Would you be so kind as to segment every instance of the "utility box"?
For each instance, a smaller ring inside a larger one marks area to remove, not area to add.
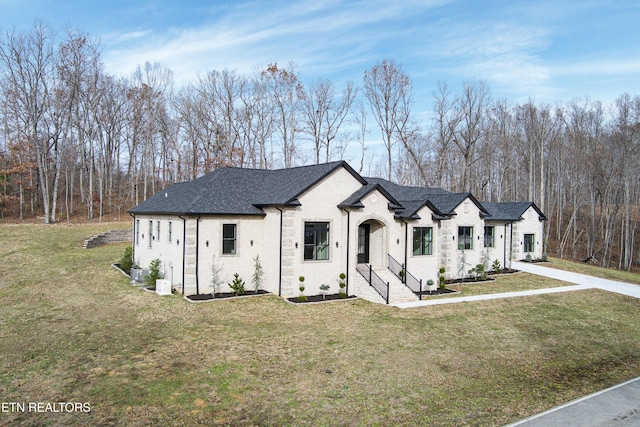
[[[133,268],[132,268],[130,272],[131,282],[134,283],[143,283],[146,276],[149,275],[149,269]]]
[[[163,296],[167,295],[171,295],[172,291],[171,281],[169,280],[163,279],[159,279],[157,280],[156,281],[156,293],[159,295]]]

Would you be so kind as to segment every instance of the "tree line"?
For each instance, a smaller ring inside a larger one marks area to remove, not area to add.
[[[210,71],[176,89],[171,70],[160,64],[143,63],[127,78],[111,75],[104,69],[98,42],[75,28],[57,31],[39,22],[28,32],[4,32],[0,37],[0,116],[2,131],[0,138],[0,212],[21,219],[40,215],[47,224],[81,214],[91,219],[114,213],[119,215],[170,183],[194,179],[221,166],[276,168],[344,159],[349,148],[352,158],[348,160],[362,173],[379,175],[405,185],[438,187],[454,191],[470,191],[483,201],[533,200],[549,218],[544,237],[549,250],[558,255],[592,260],[602,266],[630,269],[640,263],[636,234],[638,219],[640,139],[640,95],[621,94],[611,106],[592,99],[576,99],[566,103],[517,103],[494,98],[486,81],[470,79],[457,91],[438,81],[428,113],[415,111],[415,95],[410,76],[394,60],[383,60],[364,71],[357,84],[350,81],[340,88],[326,78],[304,83],[295,65],[270,64],[264,69],[246,74],[227,69]],[[369,149],[371,139],[381,141],[385,151],[374,156]]]

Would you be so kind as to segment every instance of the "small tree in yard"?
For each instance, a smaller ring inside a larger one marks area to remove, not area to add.
[[[149,273],[144,279],[147,286],[151,288],[155,289],[156,284],[156,280],[164,278],[160,271],[161,259],[155,259],[151,261],[149,268]]]
[[[445,274],[446,270],[445,267],[441,267],[438,272],[438,274],[439,288],[444,289],[445,287],[445,283],[446,279],[445,278]]]
[[[262,265],[258,255],[253,259],[254,263],[254,272],[252,278],[252,283],[254,286],[254,291],[258,292],[263,282],[263,278],[262,278],[264,273]]]
[[[298,296],[298,300],[301,302],[303,302],[307,300],[307,298],[303,293],[305,289],[304,282],[305,281],[305,277],[303,276],[299,276],[299,280],[300,284],[299,285],[300,295]]]
[[[213,254],[211,268],[212,278],[210,282],[212,289],[212,294],[215,298],[215,294],[219,292],[220,286],[225,283],[221,277],[221,272],[223,268],[223,265],[218,263],[215,256]]]
[[[340,289],[339,293],[339,297],[342,298],[346,298],[346,290],[345,292],[346,284],[346,274],[344,273],[340,273],[339,276],[339,281],[338,279]]]
[[[497,259],[493,261],[492,267],[493,271],[497,274],[500,274],[502,271],[502,269],[500,261]]]
[[[133,266],[133,250],[132,246],[127,246],[123,255],[120,261],[120,267],[125,273],[130,274],[130,271]]]
[[[243,279],[239,276],[239,273],[234,273],[234,279],[232,283],[228,284],[229,286],[232,290],[234,294],[234,295],[239,296],[244,294],[245,290],[245,283]]]

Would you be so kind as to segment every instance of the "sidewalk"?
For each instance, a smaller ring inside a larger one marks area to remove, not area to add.
[[[594,277],[541,266],[538,264],[534,264],[519,262],[512,262],[512,268],[530,273],[564,281],[576,284],[571,286],[523,291],[452,298],[435,299],[394,304],[394,306],[401,308],[410,308],[434,305],[457,303],[464,302],[516,297],[563,292],[591,289],[599,289],[631,296],[636,298],[640,298],[640,286],[632,284]]]

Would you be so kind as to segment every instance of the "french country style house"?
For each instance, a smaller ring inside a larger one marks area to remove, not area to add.
[[[132,209],[134,262],[141,267],[148,267],[152,260],[160,258],[162,272],[175,290],[185,295],[212,293],[213,269],[228,284],[237,272],[250,285],[257,256],[263,268],[262,289],[283,297],[299,296],[299,276],[305,276],[305,295],[319,294],[320,285],[329,285],[328,293],[339,293],[339,276],[344,272],[345,292],[374,302],[389,303],[418,300],[430,280],[438,284],[438,271],[443,268],[447,279],[467,276],[470,269],[481,263],[489,270],[496,259],[504,267],[509,267],[512,260],[543,257],[543,214],[533,202],[497,203],[482,203],[469,193],[454,193],[440,189],[401,186],[380,178],[363,178],[344,161],[276,170],[222,168],[190,182],[173,184]]]

